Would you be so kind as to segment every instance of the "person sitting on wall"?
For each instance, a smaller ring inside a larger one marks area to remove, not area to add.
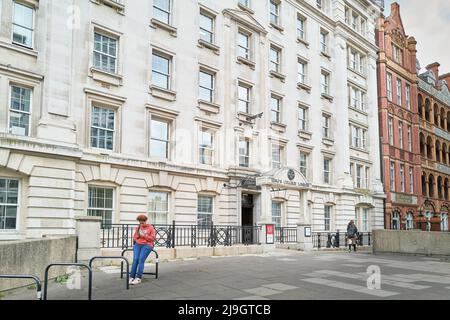
[[[133,252],[133,261],[130,275],[130,279],[129,283],[132,285],[136,285],[141,283],[142,276],[144,271],[144,265],[147,258],[153,249],[156,236],[156,232],[154,228],[151,224],[147,224],[148,217],[144,215],[139,215],[136,220],[139,221],[139,226],[135,230],[133,238],[134,239]]]

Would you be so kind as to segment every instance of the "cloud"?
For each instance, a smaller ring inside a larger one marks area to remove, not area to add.
[[[402,0],[397,1],[400,5],[400,10],[406,34],[412,36],[417,40],[417,55],[423,71],[425,66],[436,61],[440,63],[440,74],[442,74],[450,72],[450,59],[448,58],[450,51],[450,36],[448,32],[450,28],[450,8],[448,0],[430,0],[426,1],[422,0]],[[390,15],[390,4],[394,1],[386,1],[385,15]]]

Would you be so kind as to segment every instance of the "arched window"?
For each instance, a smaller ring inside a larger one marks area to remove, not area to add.
[[[440,114],[440,126],[443,130],[445,127],[445,112],[443,108],[442,107]]]
[[[414,228],[413,221],[413,213],[409,212],[408,212],[406,218],[406,230],[412,230]]]
[[[420,152],[423,158],[424,156],[425,158],[425,147],[426,149],[425,137],[423,133],[420,133]]]
[[[436,127],[440,127],[438,126],[440,125],[438,117],[439,113],[439,108],[437,104],[434,104],[433,107],[434,123]]]
[[[425,117],[426,121],[430,121],[431,117],[431,110],[432,112],[430,102],[428,99],[426,99],[425,104]]]
[[[421,95],[419,95],[418,98],[418,106],[419,116],[422,120],[423,116],[423,110],[424,106],[423,103],[423,99]]]
[[[432,159],[432,138],[429,136],[428,136],[426,145],[427,149],[427,155],[428,159]]]
[[[431,229],[431,224],[430,220],[433,216],[433,212],[429,211],[427,211],[425,212],[425,216],[427,219],[427,231],[430,231]]]
[[[449,200],[449,194],[450,190],[449,187],[450,187],[449,183],[449,179],[447,177],[444,182],[444,198],[445,200]]]
[[[435,196],[434,193],[434,177],[431,173],[428,180],[429,196],[429,197],[433,198]]]
[[[443,143],[442,146],[442,162],[443,164],[447,164],[448,163],[447,159],[448,155],[447,147],[446,143]]]
[[[394,230],[399,230],[400,228],[400,214],[398,210],[395,210],[392,215],[391,222],[391,229]]]
[[[436,140],[435,145],[435,158],[437,162],[440,162],[441,161],[440,150],[441,150],[440,143],[438,140]]]
[[[422,173],[422,195],[425,196],[426,196],[427,192],[426,185],[426,177],[425,173]]]
[[[448,213],[441,213],[441,231],[449,232],[449,222]]]
[[[439,176],[437,179],[438,196],[439,199],[443,199],[443,189],[442,191],[443,184],[442,177]]]

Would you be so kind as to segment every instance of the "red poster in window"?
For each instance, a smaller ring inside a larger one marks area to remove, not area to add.
[[[266,225],[266,243],[269,244],[273,244],[274,242],[274,225]]]

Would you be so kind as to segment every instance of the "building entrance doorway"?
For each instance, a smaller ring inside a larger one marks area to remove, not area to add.
[[[241,234],[242,238],[242,242],[245,244],[249,244],[253,243],[254,233],[254,200],[252,194],[246,194],[242,193],[241,210],[241,222],[242,230]]]

